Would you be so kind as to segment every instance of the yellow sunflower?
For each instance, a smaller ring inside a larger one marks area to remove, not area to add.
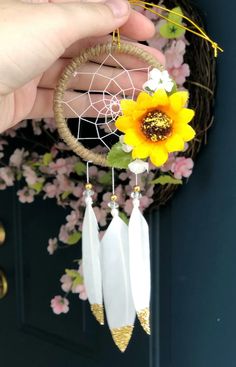
[[[118,130],[124,132],[124,142],[133,147],[132,156],[134,158],[144,159],[150,157],[151,162],[157,166],[161,166],[168,160],[168,153],[184,150],[184,143],[194,139],[195,132],[189,123],[194,116],[194,111],[184,107],[188,99],[188,92],[183,91],[175,92],[169,97],[164,89],[159,89],[152,96],[145,92],[141,92],[138,96],[137,101],[129,100],[121,100],[121,104],[122,116],[118,117],[115,124]]]

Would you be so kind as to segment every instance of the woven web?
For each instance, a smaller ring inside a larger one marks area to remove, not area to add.
[[[80,90],[75,92],[74,87],[69,93],[65,93],[65,97],[62,102],[66,110],[66,115],[78,119],[78,126],[75,130],[75,124],[73,119],[73,133],[77,138],[78,141],[85,141],[82,143],[89,147],[89,141],[93,140],[96,143],[92,146],[100,145],[104,146],[108,150],[119,138],[119,133],[116,128],[114,123],[121,113],[120,104],[120,99],[135,99],[142,89],[142,85],[137,85],[136,77],[138,72],[144,72],[146,81],[150,72],[150,67],[127,69],[112,55],[108,54],[100,64],[92,64],[94,70],[90,72],[83,71],[84,65],[80,66],[76,71],[73,76],[76,80],[76,84],[82,89],[86,77],[86,91]]]

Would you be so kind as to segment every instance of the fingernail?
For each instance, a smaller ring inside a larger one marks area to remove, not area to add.
[[[128,1],[124,0],[107,0],[105,3],[111,10],[112,11],[114,16],[118,18],[121,17],[122,17],[128,14],[130,9],[130,5],[129,5]]]

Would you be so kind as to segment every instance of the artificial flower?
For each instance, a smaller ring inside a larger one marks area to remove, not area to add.
[[[180,66],[181,67],[169,69],[169,72],[174,79],[178,85],[183,85],[185,83],[186,79],[186,77],[190,76],[190,72],[189,65],[185,63]]]
[[[167,161],[169,152],[170,153],[184,150],[184,143],[191,140],[195,137],[195,132],[189,124],[194,115],[194,110],[184,107],[188,99],[188,93],[184,91],[174,93],[169,97],[164,89],[160,89],[151,96],[145,92],[141,92],[138,96],[137,101],[129,100],[121,100],[121,107],[123,115],[116,120],[116,127],[125,134],[124,141],[127,144],[133,146],[132,155],[133,159],[144,159],[150,157],[151,162],[156,166],[161,166]]]
[[[121,135],[119,138],[119,140],[122,146],[122,150],[127,153],[131,152],[133,148],[133,147],[130,146],[124,143],[124,135]]]
[[[64,298],[59,295],[57,296],[55,296],[51,301],[51,307],[54,313],[58,315],[62,313],[67,313],[69,310],[69,303],[68,299]]]
[[[192,170],[194,165],[193,161],[191,158],[181,157],[177,157],[175,161],[171,168],[171,170],[174,174],[174,177],[177,179],[182,179],[182,177],[188,178],[192,173]]]
[[[27,188],[29,187],[25,187],[22,189],[17,191],[18,198],[21,203],[32,203],[34,201],[35,191],[32,189]]]
[[[50,238],[48,242],[48,245],[47,250],[51,256],[52,255],[53,255],[56,250],[57,250],[58,246],[58,242],[57,238],[53,238],[53,239]]]
[[[166,68],[179,68],[183,63],[183,57],[185,53],[186,44],[181,40],[176,40],[178,41],[174,41],[168,49],[165,54],[166,60]]]
[[[161,71],[157,68],[153,68],[150,72],[149,75],[149,79],[148,81],[144,83],[143,88],[145,91],[150,92],[148,91],[154,92],[160,89],[163,89],[167,91],[167,92],[171,92],[172,88],[173,88],[174,84],[173,80],[171,79],[167,70]]]
[[[148,172],[149,166],[148,162],[142,161],[144,160],[137,159],[133,161],[128,165],[129,170],[135,174],[140,174],[146,171]]]

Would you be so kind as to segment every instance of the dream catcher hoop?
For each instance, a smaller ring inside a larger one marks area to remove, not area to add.
[[[178,91],[176,85],[159,61],[150,54],[137,46],[120,41],[118,32],[117,42],[97,45],[85,50],[66,67],[56,87],[54,98],[54,108],[55,118],[60,136],[72,150],[87,162],[87,179],[84,192],[85,210],[82,233],[82,257],[85,286],[93,315],[102,326],[104,324],[105,314],[114,342],[121,351],[125,351],[131,338],[136,315],[146,333],[150,334],[150,314],[149,310],[151,287],[149,238],[148,225],[139,208],[141,199],[140,174],[144,174],[150,162],[158,169],[165,164],[170,154],[184,150],[185,143],[193,139],[196,133],[190,124],[194,116],[194,111],[188,107],[188,91]],[[100,240],[98,224],[92,207],[94,191],[89,179],[89,162],[105,167],[111,167],[112,175],[111,183],[112,191],[109,204],[112,219],[102,240]],[[114,168],[128,168],[134,173],[135,182],[130,195],[133,207],[128,225],[119,217],[119,198],[115,193]],[[157,5],[140,1],[134,4],[157,14],[153,7],[171,12],[176,16],[170,22],[195,34],[211,43],[216,57],[219,46],[208,37],[204,31],[187,17],[183,16],[195,27],[197,32],[177,22],[180,14]],[[101,66],[106,65],[108,58],[112,59],[112,68],[118,72],[118,77],[126,78],[130,83],[130,87],[123,89],[114,75],[108,76],[102,75]],[[83,75],[90,80],[89,90],[86,92],[67,90],[71,80],[76,77],[83,79]],[[122,55],[128,55],[143,62],[147,67],[137,67],[126,69],[117,58]],[[146,79],[142,86],[136,87],[130,74],[141,70],[146,72]],[[85,146],[88,140],[97,139],[102,142],[108,153],[94,151],[91,146]],[[69,112],[74,117],[78,118],[77,134],[73,135],[65,115]],[[94,128],[96,136],[89,139],[81,135],[81,127],[84,123]],[[84,72],[82,67],[92,59],[100,60],[94,72]],[[103,89],[96,87],[95,77],[106,79]],[[107,86],[111,87],[112,82],[117,92],[111,94]],[[84,99],[89,103],[83,108]],[[93,116],[92,121],[86,116]],[[112,139],[110,144],[106,138]],[[105,133],[101,134],[100,129]]]
[[[71,63],[66,67],[59,81],[55,92],[54,101],[54,105],[55,119],[57,123],[58,131],[61,137],[74,152],[86,161],[90,161],[100,166],[109,166],[107,159],[105,154],[96,153],[89,149],[85,148],[83,144],[76,138],[72,134],[67,124],[67,120],[64,116],[64,108],[65,104],[64,97],[68,82],[72,78],[78,73],[79,67],[95,57],[105,56],[105,59],[111,56],[115,62],[115,56],[122,54],[133,56],[146,63],[148,67],[156,68],[162,71],[165,68],[151,54],[131,44],[125,43],[122,42],[119,47],[110,43],[98,45],[85,50],[77,57],[73,59]],[[112,117],[112,110],[110,110],[111,114],[110,122],[114,121],[118,116]],[[122,65],[117,60],[117,67]],[[103,91],[95,89],[95,92],[103,92]],[[81,116],[77,115],[80,119]]]

